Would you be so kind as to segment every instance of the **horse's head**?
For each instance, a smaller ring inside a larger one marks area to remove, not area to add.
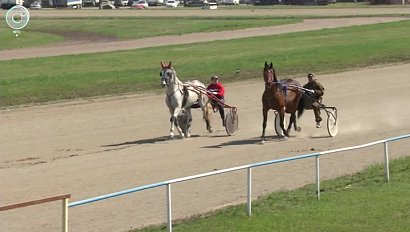
[[[265,64],[263,73],[264,79],[266,85],[270,86],[277,80],[275,80],[276,78],[275,71],[273,67],[272,62],[271,62],[269,66],[266,61]]]
[[[171,63],[170,61],[168,65],[165,65],[161,60],[161,73],[160,71],[161,83],[162,87],[170,86],[168,85],[172,82],[173,82],[174,77],[175,79],[176,74],[175,70],[172,68]]]

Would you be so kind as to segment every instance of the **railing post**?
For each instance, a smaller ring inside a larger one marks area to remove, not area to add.
[[[248,168],[247,177],[247,212],[248,216],[251,216],[252,212],[252,171],[251,167]]]
[[[62,231],[64,232],[68,232],[68,208],[69,198],[64,198],[66,199],[62,199]]]
[[[171,193],[171,184],[167,184],[166,190],[167,194],[167,224],[168,232],[172,232],[172,216]]]
[[[320,164],[319,155],[317,155],[316,157],[315,155],[316,171],[316,184],[317,190],[316,188],[317,194],[317,199],[320,200]]]
[[[389,157],[388,142],[384,142],[384,167],[385,175],[385,179],[388,183],[390,181],[389,168]]]

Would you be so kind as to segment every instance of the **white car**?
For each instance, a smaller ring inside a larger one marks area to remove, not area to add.
[[[133,5],[132,3],[132,8],[139,9],[144,9],[149,7],[148,4],[149,3],[145,0],[140,0],[138,1],[134,1]]]
[[[168,0],[165,5],[167,6],[165,7],[171,7],[176,8],[178,6],[178,2],[174,0]]]
[[[29,7],[31,9],[41,9],[42,7],[40,3],[36,1],[35,1],[31,3]]]

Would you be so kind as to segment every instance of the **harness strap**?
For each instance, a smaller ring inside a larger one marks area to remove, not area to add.
[[[189,94],[188,91],[188,89],[184,84],[182,92],[183,94],[182,107],[183,109],[186,105]]]
[[[287,85],[284,84],[280,81],[276,82],[272,82],[272,84],[278,84],[280,86],[280,90],[283,92],[285,99],[285,104],[287,101],[287,94],[288,96],[287,92],[288,90]],[[275,93],[278,94],[278,92]]]

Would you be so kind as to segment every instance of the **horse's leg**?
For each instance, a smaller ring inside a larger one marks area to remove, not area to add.
[[[294,127],[295,131],[300,132],[301,132],[301,127],[298,127],[297,124],[296,112],[292,114],[294,118]]]
[[[184,133],[183,135],[182,130],[179,125],[178,122],[177,118],[182,108],[178,107],[174,109],[170,120],[171,121],[170,136],[172,139],[174,136],[174,132],[173,132],[175,127],[176,127],[179,133],[182,137],[184,137]]]
[[[173,132],[175,127],[176,121],[175,116],[174,118],[173,113],[170,118],[170,125],[171,123],[170,130],[170,135],[169,133],[170,138],[173,138],[174,136],[174,132]]]
[[[267,124],[267,119],[269,108],[265,107],[264,106],[262,111],[263,115],[263,119],[262,128],[261,143],[264,143],[265,141],[265,132]]]
[[[299,131],[297,126],[296,113],[296,112],[292,113],[291,112],[290,121],[290,122],[287,129],[289,134],[292,126],[293,123],[295,131]]]
[[[294,122],[293,114],[291,114],[289,121],[288,128],[287,126],[286,130],[289,135],[291,129]]]
[[[186,137],[185,136],[180,126],[179,127],[179,123],[177,119],[177,118],[182,109],[180,107],[177,111],[179,112],[174,112],[174,115],[175,125],[178,131],[182,138]]]
[[[174,115],[174,111],[176,110],[171,110],[170,108],[170,115],[171,113],[170,122],[170,135],[169,133],[170,138],[173,138],[174,136],[174,129],[176,122],[176,118],[172,115]]]
[[[187,120],[186,124],[187,126],[186,133],[186,137],[189,137],[187,138],[191,137],[191,129],[192,119],[191,108],[187,108],[189,109],[186,109]]]
[[[284,121],[285,113],[285,109],[283,108],[279,111],[280,121],[280,126],[283,131],[283,132],[285,136],[285,137],[289,136],[289,134],[287,130],[285,130]]]

